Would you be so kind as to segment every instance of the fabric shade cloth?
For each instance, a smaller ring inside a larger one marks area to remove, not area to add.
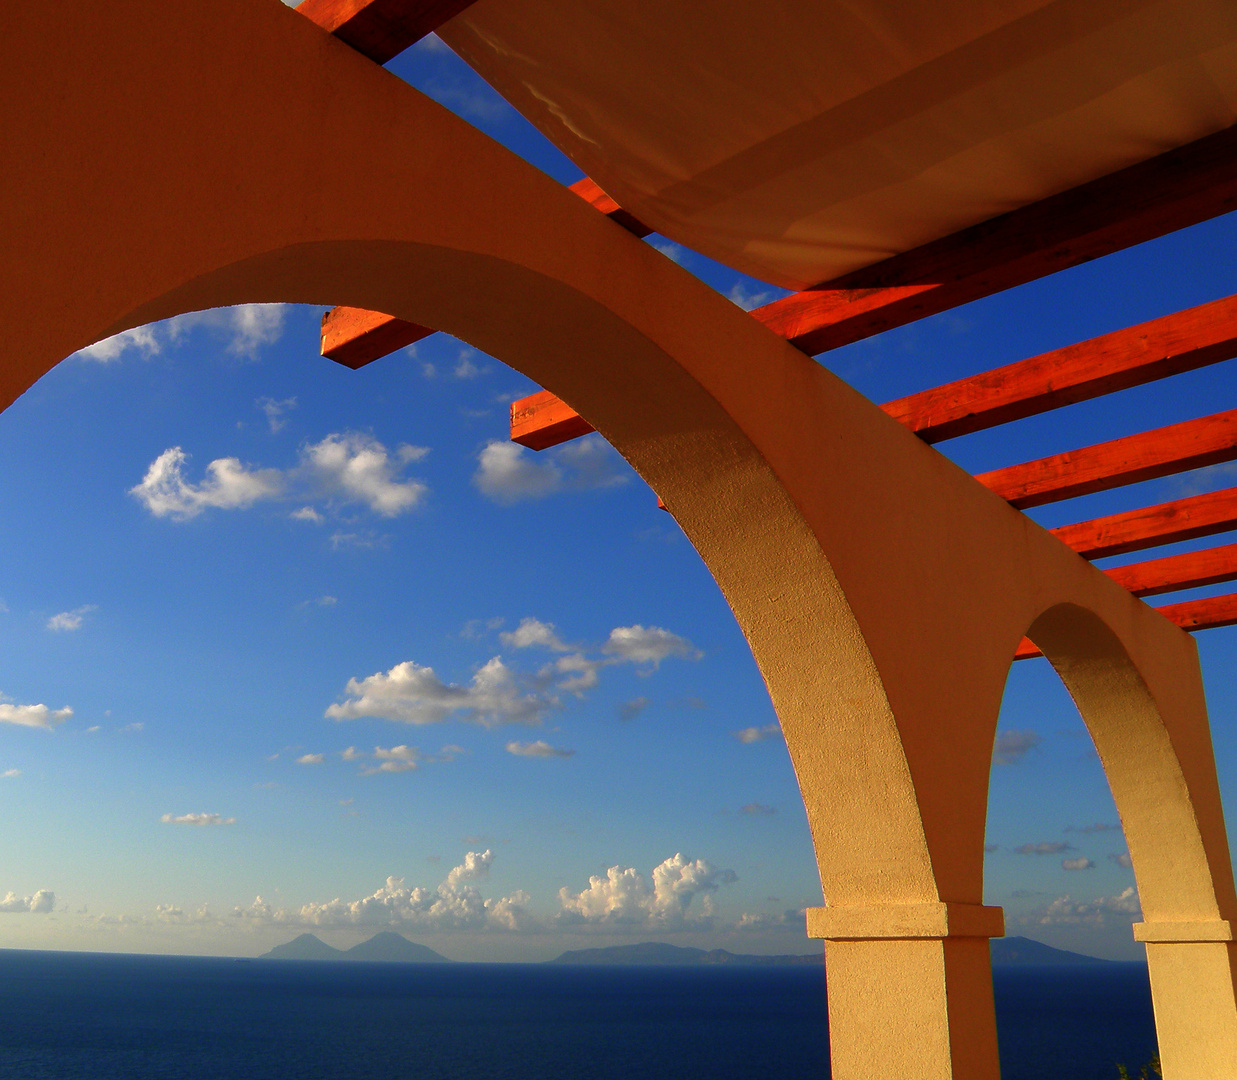
[[[1230,0],[970,0],[823,0],[702,3],[697,0],[479,0],[439,30],[442,38],[621,205],[658,232],[751,276],[791,289],[808,287],[1200,138],[1237,122],[1237,4]]]

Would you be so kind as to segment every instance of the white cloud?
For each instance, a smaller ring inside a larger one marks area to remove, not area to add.
[[[422,459],[428,452],[427,448],[401,444],[392,457],[384,445],[371,437],[356,432],[329,435],[320,442],[306,447],[303,452],[304,465],[328,494],[350,502],[360,502],[382,516],[393,517],[412,509],[429,489],[422,482],[397,479],[399,470],[407,464]]]
[[[1115,897],[1099,897],[1087,902],[1074,901],[1068,894],[1054,900],[1033,918],[1041,925],[1064,924],[1104,925],[1110,916],[1118,916],[1124,922],[1139,916],[1141,909],[1136,889],[1131,885]]]
[[[191,813],[180,815],[165,813],[160,819],[162,823],[168,824],[201,827],[235,825],[236,817],[224,817],[216,813]]]
[[[1060,854],[1073,850],[1072,845],[1062,841],[1044,841],[1033,843],[1026,843],[1013,849],[1015,854],[1024,855],[1053,855]]]
[[[374,758],[382,762],[377,767],[365,770],[367,773],[386,772],[403,772],[417,769],[426,758],[417,748],[402,744],[386,749],[375,746],[374,751]]]
[[[78,351],[75,355],[84,360],[107,364],[118,360],[124,353],[133,350],[147,357],[158,354],[162,349],[156,337],[153,326],[142,326],[121,333],[93,344]]]
[[[492,851],[468,852],[463,862],[451,870],[444,881],[434,889],[406,885],[403,877],[388,877],[385,884],[370,895],[356,900],[335,899],[324,903],[312,902],[296,908],[276,908],[260,897],[247,907],[234,909],[233,917],[256,924],[316,927],[408,927],[431,931],[436,930],[485,929],[501,931],[518,931],[532,928],[535,924],[526,910],[531,898],[521,890],[500,899],[485,899],[475,882],[486,876],[493,861]]]
[[[299,465],[286,471],[274,468],[249,469],[234,457],[216,459],[206,466],[207,478],[195,485],[186,479],[184,469],[188,457],[180,446],[167,449],[150,465],[142,482],[129,490],[153,515],[183,522],[199,515],[205,508],[244,509],[259,501],[288,497],[319,498],[342,504],[361,503],[380,516],[393,517],[411,510],[429,490],[424,483],[399,478],[401,469],[427,455],[429,449],[401,443],[392,454],[375,438],[357,432],[331,433],[318,443],[302,446]],[[321,523],[325,516],[312,505],[304,505],[291,513],[293,519]]]
[[[40,889],[33,896],[21,897],[10,890],[0,902],[0,912],[7,913],[21,913],[25,912],[42,913],[49,913],[53,911],[55,906],[55,895],[52,890]]]
[[[512,442],[491,440],[478,456],[479,466],[472,481],[485,496],[503,505],[509,505],[522,500],[542,498],[561,489],[563,482],[562,472],[552,459],[536,459],[529,450]]]
[[[554,747],[543,740],[538,740],[534,742],[522,743],[517,741],[507,742],[506,747],[507,752],[517,756],[542,758],[559,757],[569,757],[575,754],[574,750]]]
[[[761,726],[753,726],[738,730],[733,733],[736,739],[742,743],[749,744],[781,736],[780,726],[777,722]]]
[[[1121,867],[1128,869],[1132,869],[1132,859],[1127,851],[1122,853],[1113,853],[1108,856],[1109,860]]]
[[[170,342],[175,343],[191,330],[203,328],[224,339],[229,353],[254,359],[263,346],[275,344],[283,335],[287,306],[282,304],[250,304],[183,314],[162,324]]]
[[[621,704],[619,708],[619,716],[621,720],[628,721],[635,719],[650,703],[648,698],[641,696],[629,700]]]
[[[558,675],[569,676],[557,683],[559,689],[582,697],[584,691],[594,688],[599,680],[598,672],[603,662],[598,660],[592,660],[579,653],[561,657],[552,664],[542,669],[539,676],[547,681]]]
[[[18,705],[0,700],[0,723],[50,730],[73,716],[73,710],[67,707],[59,710],[51,710],[45,704],[25,705]]]
[[[806,931],[806,908],[786,910],[775,914],[763,913],[742,913],[734,925],[734,930],[749,932],[754,931],[761,932],[773,930],[782,930],[795,931],[802,936]]]
[[[1042,742],[1042,737],[1032,730],[1018,730],[1010,729],[997,734],[994,744],[993,765],[1012,765],[1021,762],[1029,752]]]
[[[682,637],[659,627],[644,627],[638,624],[628,627],[618,627],[613,629],[603,649],[605,653],[631,663],[650,663],[656,668],[663,659],[673,656],[694,660],[700,659],[703,654]]]
[[[296,758],[296,763],[305,766],[312,766],[322,764],[326,757],[320,753],[307,753]]]
[[[775,296],[775,292],[769,289],[763,290],[747,290],[741,282],[737,282],[727,293],[728,299],[745,311],[750,311],[771,301]]]
[[[0,779],[14,779],[20,777],[22,774],[21,770],[16,768],[11,768],[0,773]]]
[[[478,468],[473,477],[474,484],[485,496],[502,505],[510,505],[520,501],[543,498],[554,493],[567,490],[580,491],[612,486],[628,482],[631,475],[618,455],[600,435],[590,435],[538,454],[514,442],[491,440],[478,455]]]
[[[165,346],[175,345],[191,330],[202,328],[224,339],[228,353],[254,358],[262,347],[277,342],[283,335],[286,306],[281,304],[252,304],[184,314],[166,321],[130,329],[80,350],[75,355],[84,360],[102,363],[114,362],[130,351],[149,357],[161,353]]]
[[[1078,871],[1090,869],[1094,869],[1096,865],[1093,861],[1084,856],[1074,858],[1067,858],[1062,861],[1062,868],[1067,871]]]
[[[509,647],[514,648],[542,647],[559,652],[570,652],[574,646],[566,644],[558,637],[553,624],[544,623],[533,617],[524,617],[515,631],[500,633],[500,640]]]
[[[363,759],[365,755],[354,746],[350,746],[340,753],[341,759],[345,761],[353,761]]]
[[[454,376],[458,379],[465,380],[471,379],[481,374],[481,369],[472,361],[470,352],[466,351],[461,353],[453,371]]]
[[[257,400],[255,404],[266,416],[271,433],[277,433],[286,426],[285,414],[297,406],[297,397],[291,397],[280,401],[269,397],[264,397]]]
[[[236,458],[215,459],[207,465],[208,478],[198,485],[193,485],[185,479],[183,471],[187,456],[179,446],[164,451],[150,466],[142,482],[129,490],[155,517],[169,517],[177,521],[185,521],[197,516],[208,507],[231,509],[249,507],[259,500],[275,498],[282,493],[283,478],[278,470],[268,469],[250,471]]]
[[[98,610],[97,605],[86,605],[70,611],[61,612],[52,616],[46,624],[47,629],[53,631],[75,631],[81,627],[84,616]]]
[[[575,895],[565,887],[559,890],[559,923],[625,927],[631,929],[666,930],[707,928],[712,922],[712,910],[708,894],[738,879],[733,870],[716,868],[704,860],[689,860],[680,853],[665,860],[652,870],[651,883],[633,867],[612,866],[604,876],[590,876],[588,888]],[[699,914],[689,909],[697,894],[703,894]]]
[[[523,691],[512,671],[496,656],[476,672],[469,686],[443,683],[431,669],[406,660],[385,673],[379,672],[360,680],[352,677],[345,688],[351,700],[329,706],[325,712],[326,718],[340,720],[374,717],[418,725],[439,722],[454,714],[487,727],[511,723],[536,724],[554,701],[543,694]]]

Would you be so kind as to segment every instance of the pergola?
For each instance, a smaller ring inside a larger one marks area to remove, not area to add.
[[[1237,298],[1226,298],[876,406],[811,357],[1237,209],[1237,7],[1219,0],[950,0],[927,6],[875,0],[699,5],[628,0],[306,0],[294,11],[273,0],[219,0],[193,7],[138,0],[108,6],[71,3],[10,6],[3,85],[3,291],[11,305],[0,404],[5,407],[62,357],[109,334],[192,309],[260,300],[339,304],[323,320],[323,354],[355,368],[442,329],[506,361],[548,389],[512,406],[512,438],[537,450],[597,429],[655,489],[711,569],[748,639],[777,711],[807,808],[827,906],[809,911],[808,933],[825,940],[834,1077],[998,1077],[988,940],[1003,933],[1002,910],[982,906],[984,824],[993,734],[1010,662],[1043,653],[1069,689],[1096,744],[1121,816],[1138,884],[1165,1077],[1204,1080],[1237,1074],[1236,898],[1193,631],[1237,623],[1237,594],[1153,608],[1136,599],[1237,579],[1237,543],[1100,570],[1088,561],[1237,529],[1237,488],[1043,530],[1020,510],[1237,458],[1237,409],[970,477],[931,444],[1237,357]],[[566,190],[378,66],[434,30],[589,175]],[[653,231],[794,293],[747,314],[638,240]]]

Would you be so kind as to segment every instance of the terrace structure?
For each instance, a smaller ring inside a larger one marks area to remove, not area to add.
[[[1237,356],[1237,299],[1218,301],[878,406],[812,359],[823,352],[1237,209],[1237,8],[1220,0],[946,0],[929,6],[870,0],[709,5],[635,0],[307,0],[295,11],[274,0],[126,1],[8,4],[4,69],[0,289],[8,302],[0,406],[6,406],[64,357],[104,336],[190,310],[266,300],[337,305],[323,322],[323,353],[355,368],[433,331],[447,331],[526,373],[547,390],[513,407],[512,436],[534,448],[599,430],[655,490],[708,564],[746,635],[779,717],[807,808],[826,904],[808,913],[808,933],[825,940],[833,1077],[994,1080],[998,1075],[988,939],[1004,932],[1001,909],[983,906],[984,823],[993,737],[1009,664],[1043,653],[1069,689],[1097,746],[1121,817],[1137,880],[1164,1073],[1171,1080],[1209,1080],[1237,1074],[1236,896],[1193,631],[1237,622],[1237,595],[1153,608],[1139,598],[1237,578],[1237,544],[1100,571],[1090,560],[1237,528],[1237,488],[1044,531],[1021,509],[1237,458],[1237,409],[971,477],[930,444]],[[379,66],[434,30],[589,176],[566,190]],[[793,294],[747,314],[638,239],[652,230]]]

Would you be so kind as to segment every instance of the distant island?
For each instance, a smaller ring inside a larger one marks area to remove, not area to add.
[[[1018,966],[1102,965],[1112,963],[1093,956],[1057,949],[1025,937],[1015,936],[989,941],[993,967]]]
[[[645,942],[566,951],[546,963],[570,965],[622,965],[675,966],[728,965],[737,966],[822,964],[822,953],[769,955],[737,954],[721,948],[711,950],[654,942]],[[259,959],[385,963],[452,963],[449,959],[426,946],[412,942],[394,931],[383,931],[345,951],[328,945],[312,933],[304,933],[262,955]],[[991,940],[991,954],[993,967],[1021,967],[1108,964],[1106,960],[1054,948],[1023,936]]]
[[[735,954],[723,949],[708,950],[649,942],[636,944],[566,951],[548,963],[594,965],[758,965],[821,964],[823,959],[822,953],[770,955]],[[1109,963],[1094,957],[1057,949],[1023,937],[1012,937],[990,941],[993,967],[1098,964]]]
[[[565,951],[559,957],[547,962],[556,964],[663,965],[690,965],[821,964],[823,959],[822,953],[770,955],[735,954],[723,949],[706,950],[660,943],[645,943]]]
[[[328,945],[312,933],[303,933],[288,943],[275,947],[258,959],[367,962],[372,963],[451,963],[447,958],[426,946],[414,943],[394,931],[383,931],[347,950],[340,950]]]

